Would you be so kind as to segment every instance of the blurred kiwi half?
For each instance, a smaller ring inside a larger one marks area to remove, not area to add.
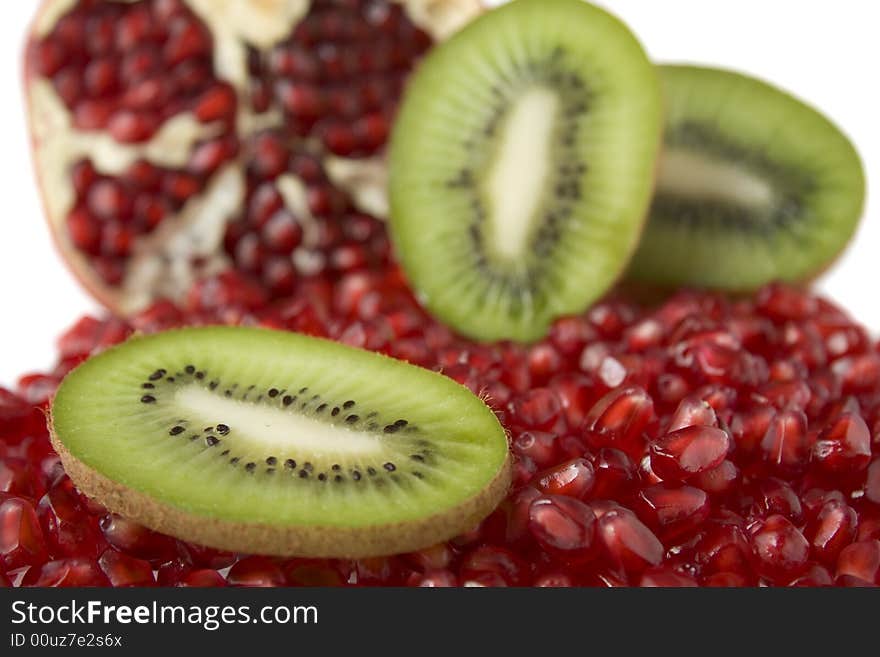
[[[663,149],[659,164],[657,184],[648,224],[629,271],[629,279],[650,287],[694,286],[745,293],[772,281],[807,282],[833,263],[851,239],[864,209],[865,181],[861,160],[851,142],[828,118],[783,91],[756,79],[730,71],[701,67],[672,65],[659,67],[668,105]]]

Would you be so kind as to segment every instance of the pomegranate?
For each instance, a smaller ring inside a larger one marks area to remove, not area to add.
[[[287,295],[300,281],[324,270],[347,271],[382,259],[389,248],[373,216],[385,215],[382,153],[405,78],[417,60],[433,42],[450,34],[480,10],[479,0],[268,0],[44,0],[33,24],[26,49],[25,76],[35,160],[46,212],[58,247],[75,274],[98,299],[122,314],[132,314],[160,296],[180,300],[195,281],[233,267],[271,295]]]

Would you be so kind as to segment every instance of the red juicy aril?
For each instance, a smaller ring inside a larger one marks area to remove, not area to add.
[[[596,586],[772,586],[873,585],[880,582],[880,477],[880,380],[864,373],[879,352],[864,330],[828,301],[799,290],[773,285],[750,300],[731,301],[708,293],[682,292],[654,309],[615,299],[600,304],[584,316],[560,319],[546,339],[532,346],[473,344],[426,317],[391,262],[371,269],[318,275],[286,297],[270,302],[240,276],[228,272],[200,282],[182,306],[160,301],[129,319],[83,319],[60,338],[60,362],[52,372],[24,376],[19,392],[0,391],[0,454],[19,491],[33,490],[43,498],[29,500],[27,492],[0,493],[0,568],[18,583],[149,582],[143,563],[156,570],[161,585],[229,585]],[[136,330],[150,332],[183,324],[234,323],[305,332],[372,349],[448,373],[485,396],[511,434],[519,482],[498,510],[467,534],[415,553],[358,561],[255,558],[220,553],[148,531],[77,495],[52,454],[41,415],[32,416],[26,397],[40,403],[69,368]],[[682,353],[697,344],[712,351],[720,342],[704,339],[725,332],[724,357],[730,364],[749,362],[751,370],[682,366]],[[615,361],[617,383],[609,387],[608,360]],[[792,394],[779,394],[780,383],[791,384]]]
[[[26,51],[26,84],[36,163],[48,217],[60,251],[87,288],[112,309],[128,315],[162,296],[180,300],[193,282],[229,268],[236,269],[269,295],[288,295],[301,280],[325,272],[366,268],[388,252],[384,236],[375,240],[376,220],[355,210],[357,201],[368,212],[382,214],[382,153],[406,76],[434,39],[444,37],[480,10],[477,0],[315,0],[311,2],[239,2],[227,0],[76,0],[67,4],[45,0],[34,22]],[[324,169],[329,162],[338,184],[331,183]]]

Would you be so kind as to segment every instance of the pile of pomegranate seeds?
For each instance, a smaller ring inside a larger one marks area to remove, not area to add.
[[[311,585],[648,586],[866,586],[880,584],[880,459],[872,453],[880,441],[880,353],[864,330],[826,300],[789,287],[769,286],[750,300],[732,301],[708,293],[682,292],[652,310],[611,298],[583,316],[559,320],[546,340],[531,346],[474,344],[459,338],[421,312],[395,267],[379,271],[357,270],[343,275],[335,285],[318,276],[289,298],[267,305],[263,291],[231,272],[198,284],[183,308],[161,301],[130,320],[83,318],[59,339],[60,361],[53,372],[22,377],[18,392],[0,392],[0,579],[27,585],[307,586]],[[91,354],[122,340],[133,331],[150,332],[184,324],[250,324],[304,332],[383,352],[448,374],[488,400],[509,432],[516,459],[514,488],[500,508],[470,533],[416,553],[358,561],[283,559],[226,554],[160,535],[107,512],[75,490],[52,451],[41,411],[62,375]]]

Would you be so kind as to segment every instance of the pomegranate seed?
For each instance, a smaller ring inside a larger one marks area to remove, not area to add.
[[[757,453],[762,440],[768,431],[772,422],[776,415],[776,411],[768,406],[760,406],[734,415],[730,428],[738,452],[747,457]]]
[[[131,211],[131,200],[121,183],[108,179],[104,179],[94,184],[89,191],[87,201],[89,209],[97,218],[107,221],[113,221],[124,220],[130,217]]]
[[[811,455],[812,443],[807,429],[808,421],[803,411],[791,410],[779,412],[771,422],[767,431],[761,441],[760,450],[765,461],[772,466],[779,472],[785,473],[804,469],[809,462]]]
[[[637,447],[642,439],[642,433],[653,419],[654,415],[653,401],[642,388],[628,387],[610,392],[597,402],[589,413],[584,425],[588,442],[595,448],[608,447],[619,448],[626,452],[639,451]]]
[[[355,153],[358,145],[358,141],[357,137],[350,128],[350,126],[340,121],[328,121],[318,125],[318,134],[325,147],[334,154],[341,156],[349,156]]]
[[[689,480],[694,485],[712,495],[721,496],[729,494],[735,491],[738,487],[742,478],[742,473],[735,463],[729,460],[725,460],[717,467],[697,475]]]
[[[262,229],[262,237],[263,243],[268,249],[281,254],[289,254],[300,245],[303,235],[301,226],[295,217],[285,209],[281,209],[274,213]]]
[[[206,141],[194,148],[187,166],[188,170],[198,175],[211,175],[225,162],[231,158],[237,152],[237,145],[234,141],[226,139],[215,139],[217,140]]]
[[[718,427],[718,421],[717,416],[713,408],[707,402],[700,398],[695,396],[689,396],[681,400],[675,412],[671,418],[667,429],[667,433],[693,426],[699,426]]]
[[[581,353],[585,346],[597,337],[596,331],[586,319],[578,317],[568,317],[557,320],[551,328],[549,336],[550,340],[563,356],[570,358]]]
[[[32,505],[24,499],[15,497],[0,498],[0,565],[7,571],[27,566],[37,566],[45,562],[48,557],[45,541],[36,513]]]
[[[509,411],[514,421],[528,428],[543,430],[550,429],[560,416],[561,407],[559,399],[552,390],[545,388],[537,388],[515,399],[509,406]]]
[[[704,583],[705,587],[745,587],[750,585],[747,579],[735,573],[717,573],[705,578]]]
[[[542,386],[547,384],[551,377],[560,369],[561,363],[561,356],[553,346],[549,344],[543,343],[530,348],[527,358],[531,377],[534,385]]]
[[[801,505],[803,509],[804,518],[809,522],[815,520],[824,506],[829,502],[833,501],[841,504],[846,505],[847,501],[846,497],[838,490],[829,491],[819,488],[812,488],[801,494]]]
[[[92,587],[109,586],[110,582],[94,560],[76,557],[51,561],[42,565],[31,567],[25,574],[20,586],[29,587]]]
[[[447,570],[433,570],[422,574],[414,573],[408,583],[409,586],[420,587],[454,587],[458,585],[458,581],[454,574]]]
[[[742,498],[743,505],[750,517],[763,518],[765,519],[774,514],[784,516],[796,524],[800,524],[803,519],[803,511],[801,502],[797,495],[788,483],[778,478],[769,477],[757,482],[743,491]]]
[[[597,535],[601,540],[612,563],[630,574],[639,574],[651,566],[656,566],[661,563],[664,553],[663,546],[654,534],[630,511],[619,506],[606,512],[598,518]]]
[[[0,492],[7,493],[28,498],[37,498],[42,491],[39,487],[35,486],[34,477],[29,464],[26,460],[12,457],[0,458]]]
[[[586,376],[572,373],[555,376],[548,385],[559,398],[568,427],[575,431],[584,424],[588,413],[597,399],[595,389],[592,380]]]
[[[217,570],[229,567],[235,563],[236,559],[236,555],[228,552],[220,551],[210,548],[189,543],[179,545],[179,552],[187,557],[188,562],[197,568],[204,568]]]
[[[190,571],[180,578],[176,585],[180,587],[196,587],[200,588],[213,587],[223,587],[227,586],[227,582],[217,571],[210,569],[200,569],[198,570]]]
[[[126,109],[122,109],[113,114],[107,123],[107,129],[113,138],[122,143],[138,143],[148,140],[156,131],[158,123],[154,115],[143,112],[137,112]]]
[[[815,519],[808,523],[804,531],[805,535],[810,542],[813,557],[824,564],[833,566],[842,550],[856,539],[858,522],[858,517],[854,509],[841,501],[829,500],[819,511]]]
[[[814,316],[818,311],[819,307],[816,299],[801,291],[793,288],[781,285],[771,285],[766,287],[758,293],[756,301],[757,310],[772,320],[780,322],[787,320],[803,320]]]
[[[660,402],[671,405],[678,403],[685,397],[689,391],[689,386],[686,380],[678,374],[673,374],[666,373],[659,375],[655,383],[657,397]]]
[[[872,389],[880,377],[880,354],[874,353],[870,353],[862,355],[845,358],[835,361],[830,369],[841,379],[843,394],[858,394]]]
[[[82,556],[94,559],[98,558],[106,549],[107,543],[99,529],[97,519],[88,514],[70,479],[64,478],[49,490],[38,503],[37,512],[43,533],[47,540],[52,554],[57,557],[67,557]]]
[[[841,551],[837,561],[837,577],[848,576],[855,577],[875,585],[880,583],[880,540],[866,540],[853,543],[847,546]]]
[[[759,389],[759,393],[763,396],[775,407],[782,410],[804,410],[808,408],[813,396],[810,388],[804,381],[784,381],[767,383]]]
[[[33,406],[27,401],[7,389],[0,387],[0,431],[3,437],[3,441],[9,445],[18,444],[22,439],[31,434],[46,432],[45,418],[38,409]]]
[[[582,563],[595,557],[594,542],[596,518],[591,508],[578,500],[569,497],[557,495],[545,495],[536,499],[531,503],[529,511],[529,530],[544,550],[567,563]]]
[[[100,527],[106,540],[114,547],[126,554],[153,562],[159,562],[172,559],[176,552],[174,541],[169,537],[154,532],[134,522],[113,514],[109,514],[100,520]]]
[[[171,172],[166,175],[162,182],[162,192],[173,201],[181,204],[200,191],[201,184],[198,178],[192,175],[180,172]]]
[[[664,543],[669,544],[687,535],[702,524],[708,518],[710,511],[710,503],[705,491],[689,486],[681,486],[665,483],[661,483],[643,489],[639,492],[634,509],[642,521],[657,534]]]
[[[571,577],[565,573],[553,572],[540,575],[532,582],[532,586],[536,587],[557,588],[565,588],[572,587],[575,585]]]
[[[593,465],[584,458],[576,458],[536,474],[534,478],[535,484],[540,491],[548,495],[559,495],[582,499],[586,499],[595,485],[595,473]]]
[[[775,583],[786,583],[806,570],[810,551],[810,546],[803,534],[783,515],[773,515],[759,522],[751,530],[751,542],[755,568],[759,574]]]
[[[297,122],[310,127],[321,117],[324,109],[321,95],[315,87],[308,84],[299,84],[287,82],[283,82],[276,87],[277,99],[288,114]]]
[[[416,552],[407,554],[404,558],[411,563],[414,567],[423,572],[448,568],[454,558],[454,554],[449,546],[445,542]]]
[[[723,430],[708,426],[690,426],[665,435],[652,444],[650,450],[650,462],[652,470],[663,479],[682,480],[717,468],[724,460],[730,448],[730,440],[728,434]]]
[[[833,586],[834,582],[828,570],[824,567],[817,564],[812,564],[805,573],[788,584],[793,587],[828,587]]]
[[[405,565],[399,557],[378,557],[356,560],[353,569],[354,580],[361,586],[390,586],[403,584]]]
[[[60,45],[53,41],[46,40],[36,44],[32,51],[31,58],[40,74],[46,77],[52,77],[65,63],[66,54]]]
[[[276,587],[285,586],[286,580],[282,571],[277,564],[268,558],[255,556],[244,558],[233,565],[227,576],[227,581],[230,586],[251,587]]]
[[[608,499],[619,497],[634,484],[636,477],[636,467],[625,453],[619,450],[611,448],[602,448],[597,453],[594,464],[595,482],[592,497],[598,499]]]
[[[506,515],[505,538],[506,542],[511,545],[521,544],[528,534],[529,515],[531,503],[542,495],[534,486],[525,486],[509,496],[506,505]]]
[[[699,586],[698,582],[692,577],[678,572],[667,566],[660,567],[651,569],[645,572],[639,581],[639,587],[672,587],[676,588],[695,587]]]
[[[818,466],[829,473],[842,475],[858,472],[867,468],[871,459],[871,434],[867,425],[860,415],[855,414],[844,414],[822,431],[813,447],[813,456]]]
[[[98,561],[98,565],[114,587],[133,587],[154,586],[156,582],[151,566],[148,562],[125,555],[111,548],[103,553]]]
[[[210,87],[200,98],[194,109],[194,114],[199,121],[205,123],[226,119],[234,116],[237,101],[235,93],[233,89],[227,85],[223,84]]]
[[[483,575],[492,576],[504,585],[513,586],[525,585],[528,568],[521,558],[511,551],[499,546],[487,545],[474,550],[463,557],[459,575],[463,581],[480,582]],[[488,585],[491,580],[487,579],[483,585]],[[529,525],[531,526],[531,512]]]
[[[167,66],[171,67],[187,59],[206,55],[211,47],[211,39],[202,26],[181,16],[174,19],[170,26],[170,40],[163,46],[163,57]]]
[[[865,489],[865,497],[870,501],[876,504],[880,504],[880,458],[870,464],[867,473]]]
[[[557,435],[539,431],[527,431],[517,435],[512,444],[513,450],[517,455],[527,457],[539,467],[546,467],[558,461],[558,454]]]
[[[750,563],[751,555],[751,546],[747,537],[742,529],[735,524],[725,522],[715,521],[710,523],[707,529],[698,540],[695,547],[695,560],[700,566],[704,574],[717,574],[722,573],[735,574],[747,582],[751,580],[752,574]]]
[[[126,256],[130,254],[134,237],[133,229],[117,223],[107,223],[103,225],[101,232],[101,251],[108,256]]]

